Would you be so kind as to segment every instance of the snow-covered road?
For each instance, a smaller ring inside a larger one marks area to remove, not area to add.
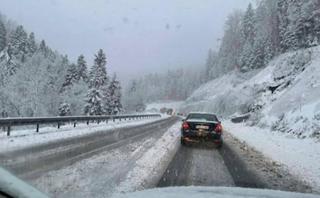
[[[224,136],[224,146],[220,149],[215,149],[211,144],[192,144],[185,147],[181,147],[172,161],[158,184],[158,187],[185,186],[233,186],[251,188],[262,188],[287,191],[304,192],[311,192],[310,187],[296,178],[276,163],[274,163],[260,153],[255,151],[249,146],[241,142],[225,131]]]
[[[168,129],[167,125],[162,124],[163,128],[158,128],[149,134],[135,141],[129,141],[117,148],[111,149],[78,162],[70,166],[54,171],[49,172],[36,179],[29,181],[44,192],[53,197],[109,197],[115,192],[125,192],[152,186],[152,182],[155,186],[155,181],[158,181],[162,175],[168,164],[171,161],[170,156],[174,156],[175,152],[175,148],[178,144],[179,128],[181,124],[176,124]]]
[[[180,147],[180,130],[181,122],[177,122],[178,118],[173,117],[138,126],[121,128],[104,132],[93,133],[88,136],[76,137],[58,141],[54,144],[50,143],[36,146],[32,148],[9,152],[0,162],[5,162],[21,176],[40,190],[52,197],[109,197],[155,187],[195,185],[196,186],[230,186],[273,189],[278,190],[306,192],[311,192],[311,188],[306,183],[302,182],[279,164],[265,157],[261,152],[257,152],[247,144],[239,140],[225,130],[224,136],[225,144],[220,150],[202,145],[187,147]],[[238,128],[228,128],[226,123],[227,129],[232,130],[232,134],[237,133]]]

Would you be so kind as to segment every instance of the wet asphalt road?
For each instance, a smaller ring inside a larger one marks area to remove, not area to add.
[[[236,186],[240,187],[263,188],[267,187],[241,160],[229,147],[226,143],[220,150],[209,145],[197,145],[181,146],[173,160],[168,167],[162,178],[158,183],[158,187],[179,186]]]

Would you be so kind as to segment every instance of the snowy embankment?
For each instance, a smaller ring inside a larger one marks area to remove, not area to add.
[[[167,167],[177,151],[180,145],[180,124],[179,122],[174,125],[155,143],[153,147],[146,152],[143,157],[136,161],[136,167],[129,173],[124,181],[119,184],[116,189],[116,193],[131,192],[148,188],[155,187],[157,183],[160,179],[164,173]]]
[[[210,111],[215,113],[226,120],[233,116],[241,114],[250,114],[251,116],[248,121],[242,124],[222,123],[228,131],[241,140],[246,142],[270,158],[283,164],[288,167],[289,171],[310,183],[318,192],[320,189],[320,160],[320,66],[320,47],[316,47],[283,54],[271,61],[265,68],[247,73],[231,72],[204,85],[194,92],[181,107],[180,111]]]
[[[140,120],[125,120],[106,123],[99,123],[101,124],[94,123],[90,123],[90,125],[84,124],[78,124],[75,129],[72,124],[63,125],[59,130],[55,127],[46,127],[40,128],[40,132],[36,134],[35,129],[18,130],[14,130],[11,132],[11,136],[7,137],[5,132],[0,133],[0,152],[4,152],[19,149],[25,147],[37,145],[73,137],[87,135],[91,133],[102,131],[115,129],[125,127],[131,127],[145,124],[156,121],[156,120],[163,119],[167,118],[167,116],[162,116],[162,118],[155,118]]]
[[[223,117],[228,117],[234,114],[238,114],[251,113],[251,118],[248,123],[262,127],[270,127],[274,130],[285,133],[289,133],[301,138],[320,138],[320,66],[320,47],[315,47],[284,54],[276,58],[268,64],[268,66],[261,70],[252,71],[248,73],[231,72],[204,85],[194,92],[181,107],[181,111],[209,111],[214,112]]]
[[[253,147],[257,150],[261,152],[267,157],[282,164],[287,169],[296,176],[302,180],[308,183],[312,186],[314,191],[320,193],[320,144],[312,139],[298,139],[291,135],[281,134],[273,132],[268,129],[262,129],[258,127],[251,127],[247,126],[243,123],[239,124],[235,124],[225,120],[224,125],[224,129],[240,140],[244,142]]]

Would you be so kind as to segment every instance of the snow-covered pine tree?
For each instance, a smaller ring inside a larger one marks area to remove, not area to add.
[[[116,75],[115,73],[108,87],[108,104],[104,107],[106,107],[106,112],[110,115],[114,115],[119,113],[122,111],[121,96],[121,87],[120,83],[117,79]]]
[[[285,42],[288,48],[287,50],[295,50],[299,49],[300,46],[299,35],[300,34],[302,33],[300,28],[302,27],[301,24],[302,20],[301,19],[301,13],[300,9],[301,9],[300,1],[296,0],[287,0],[289,1],[288,6],[288,22],[289,22],[285,33],[284,36],[284,44]]]
[[[39,51],[46,57],[48,57],[49,53],[48,51],[49,51],[47,46],[45,40],[41,40],[39,47]]]
[[[243,17],[242,21],[240,39],[243,46],[243,48],[242,52],[240,56],[240,70],[243,71],[247,71],[250,69],[254,68],[252,61],[254,55],[253,44],[254,46],[255,32],[255,14],[251,3],[250,3]]]
[[[275,53],[275,47],[274,47],[272,42],[271,39],[272,38],[268,38],[266,41],[265,39],[264,54],[263,66],[266,66],[272,59],[275,55],[276,51]]]
[[[320,1],[316,0],[313,0],[312,3],[312,7],[314,8],[312,14],[312,26],[314,38],[313,39],[312,46],[319,45],[320,43]]]
[[[320,1],[316,0],[307,0],[309,1],[304,1],[300,2],[301,7],[301,11],[299,24],[298,27],[298,31],[297,35],[300,41],[300,47],[309,47],[313,46],[318,45],[317,42],[319,33],[320,11]]]
[[[251,68],[255,69],[263,67],[271,60],[278,51],[277,46],[277,42],[279,35],[277,28],[274,26],[278,25],[276,16],[277,8],[277,0],[269,0],[267,1],[260,1],[257,7],[255,17],[255,35],[252,55],[251,64]]]
[[[70,116],[71,114],[70,104],[66,103],[62,103],[59,107],[59,116]]]
[[[248,69],[255,69],[263,67],[265,62],[264,60],[265,56],[265,45],[266,43],[263,38],[257,38],[254,43],[252,56],[250,62],[250,68]]]
[[[239,68],[239,59],[242,49],[242,44],[240,39],[241,31],[241,24],[243,16],[243,14],[241,11],[237,10],[228,16],[225,26],[225,29],[218,55],[219,59],[217,62],[217,66],[215,70],[216,72],[214,73],[218,74],[218,76],[235,69],[235,68]]]
[[[244,40],[249,42],[252,43],[254,42],[255,30],[255,13],[251,3],[248,6],[246,11],[243,17],[241,33],[243,35],[241,35],[244,39]]]
[[[89,73],[90,83],[89,81],[90,88],[94,88],[99,89],[102,87],[107,85],[108,81],[107,73],[106,68],[106,56],[102,49],[100,49],[97,54],[96,56],[95,54],[94,64]]]
[[[7,33],[4,23],[0,17],[0,53],[6,46],[6,35]]]
[[[266,21],[265,19],[266,26],[265,26],[269,35],[269,39],[271,43],[269,47],[272,52],[273,56],[278,55],[280,52],[280,33],[279,26],[278,9],[278,0],[267,0],[262,4],[264,4],[267,10],[266,13],[266,17],[265,15]]]
[[[85,100],[86,104],[84,110],[85,114],[88,115],[102,115],[105,113],[103,107],[102,100],[102,96],[101,91],[93,87],[89,90]]]
[[[252,69],[254,69],[255,65],[254,60],[255,56],[257,56],[256,51],[254,51],[255,46],[252,46],[254,45],[247,41],[244,44],[240,57],[240,71],[242,72],[246,72]]]
[[[282,52],[282,53],[288,50],[289,47],[285,41],[286,33],[289,22],[288,15],[288,0],[278,0],[277,9],[277,13],[279,24],[279,32],[280,48],[280,52]]]
[[[77,73],[78,71],[77,77],[79,78],[78,80],[82,79],[85,82],[89,81],[88,80],[88,75],[87,64],[85,60],[85,57],[82,55],[80,55],[77,60]]]
[[[74,82],[77,82],[79,78],[78,76],[77,67],[75,64],[70,64],[68,67],[66,77],[65,75],[65,80],[62,86],[62,91],[66,89],[68,86],[72,86]]]
[[[24,62],[25,60],[25,56],[27,53],[28,36],[23,27],[21,25],[17,27],[13,33],[12,32],[9,38],[9,48],[10,50],[8,51],[10,56],[15,58],[17,60]]]
[[[90,71],[89,76],[89,87],[90,89],[87,95],[86,100],[85,113],[91,115],[101,115],[105,113],[104,108],[104,104],[109,101],[108,84],[108,78],[106,68],[106,57],[102,49],[101,48],[95,56],[94,63],[94,64]]]
[[[62,86],[62,91],[64,91],[67,87],[71,86],[75,83],[78,83],[81,79],[83,82],[87,82],[88,78],[87,73],[87,69],[86,62],[83,55],[80,55],[78,58],[76,66],[75,64],[72,64],[68,65],[67,74],[66,74],[64,82]]]
[[[110,93],[109,86],[103,86],[98,89],[100,90],[102,97],[102,104],[103,110],[105,114],[109,115],[112,108],[111,105],[111,95]]]
[[[28,39],[27,50],[31,57],[37,50],[37,45],[35,40],[35,36],[33,32],[32,31],[29,35]]]

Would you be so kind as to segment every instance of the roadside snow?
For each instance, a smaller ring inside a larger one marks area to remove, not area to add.
[[[180,145],[178,140],[179,134],[179,122],[167,130],[160,133],[154,133],[139,140],[131,142],[130,140],[125,144],[120,147],[109,150],[80,161],[76,163],[58,170],[51,171],[45,174],[40,177],[30,181],[31,184],[52,197],[66,197],[70,198],[81,197],[97,197],[95,198],[109,197],[120,192],[125,192],[144,188],[146,184],[155,184],[160,178]]]
[[[135,165],[135,161],[141,157],[149,148],[153,146],[153,143],[157,140],[156,137],[151,137],[140,141],[127,144],[121,147],[106,151],[99,154],[75,163],[72,166],[68,166],[61,169],[49,172],[34,180],[30,181],[33,185],[50,196],[51,197],[64,197],[68,198],[85,197],[96,197],[94,198],[110,197],[118,184],[129,171],[132,170]]]
[[[187,198],[209,198],[207,197],[216,198],[317,198],[317,195],[304,194],[298,193],[284,192],[272,190],[258,189],[241,188],[231,187],[172,187],[168,188],[159,188],[147,190],[139,192],[129,193],[117,196],[117,198]]]
[[[240,124],[235,124],[228,121],[224,121],[224,127],[226,131],[227,131],[240,140],[245,142],[271,159],[280,163],[286,166],[291,173],[297,176],[303,180],[307,182],[312,186],[314,191],[320,192],[320,144],[313,139],[308,138],[304,139],[298,139],[291,135],[273,132],[268,129],[262,129],[258,127],[249,127],[242,123]]]
[[[166,117],[160,118],[154,118],[141,120],[134,120],[120,121],[105,123],[99,123],[101,124],[94,123],[90,123],[90,125],[82,124],[78,124],[76,128],[73,127],[73,124],[69,125],[64,125],[59,129],[52,127],[46,127],[40,128],[40,133],[35,133],[35,129],[21,130],[13,130],[11,136],[7,137],[5,132],[0,133],[0,153],[18,149],[21,148],[45,143],[73,137],[80,136],[96,132],[120,128],[124,127],[128,127],[140,125],[153,122],[161,119],[165,119]]]
[[[131,191],[141,190],[150,187],[154,187],[159,180],[163,174],[166,168],[177,151],[179,147],[180,123],[177,123],[169,129],[154,145],[154,146],[145,153],[143,157],[139,159],[136,163],[136,167],[129,173],[124,181],[119,184],[116,189],[116,193],[133,192]]]

